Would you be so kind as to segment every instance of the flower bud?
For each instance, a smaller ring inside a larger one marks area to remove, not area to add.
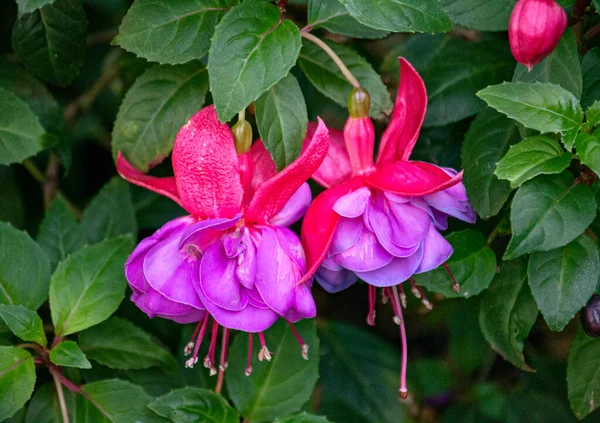
[[[238,122],[232,127],[232,131],[235,143],[235,148],[238,155],[240,155],[248,151],[252,143],[252,129],[250,124],[245,120],[238,120]]]
[[[509,41],[514,58],[530,70],[535,65],[539,63],[555,49],[567,25],[567,17],[563,8],[553,0],[519,0],[512,12],[509,27]]]
[[[370,96],[367,90],[361,87],[353,89],[348,98],[348,107],[349,113],[352,118],[361,118],[369,116],[370,102]]]

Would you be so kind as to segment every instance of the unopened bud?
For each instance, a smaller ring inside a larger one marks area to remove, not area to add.
[[[361,87],[353,89],[348,98],[348,109],[349,113],[352,118],[361,118],[369,116],[370,104],[370,96],[367,90]]]
[[[555,49],[561,38],[567,24],[567,17],[563,8],[555,0],[519,0],[515,6],[511,15],[509,27],[509,41],[514,58],[530,70],[535,65],[539,63]]]
[[[239,120],[232,128],[233,137],[234,137],[236,151],[238,155],[240,155],[248,151],[252,143],[252,128],[250,124],[245,120]]]

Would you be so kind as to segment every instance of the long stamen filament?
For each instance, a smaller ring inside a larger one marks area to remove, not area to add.
[[[219,372],[217,382],[215,389],[215,392],[220,393],[222,389],[224,376],[224,372],[228,366],[227,359],[227,355],[229,340],[229,329],[223,327],[222,341],[220,357]]]
[[[252,356],[253,342],[253,334],[249,332],[249,340],[248,353],[247,366],[245,371],[245,375],[249,377],[252,372],[251,361]]]
[[[194,340],[196,339],[198,333],[203,322],[201,319],[197,324],[191,337],[190,340],[184,349],[184,355],[187,356],[192,353],[195,344]]]
[[[309,345],[305,343],[303,339],[291,322],[287,321],[293,333],[301,347],[301,351],[302,357],[303,359],[308,360],[308,355]]]
[[[407,342],[405,326],[403,317],[397,288],[393,285],[392,290],[394,295],[394,299],[396,304],[396,309],[398,312],[398,317],[400,321],[400,332],[402,347],[402,364],[400,380],[400,387],[399,391],[401,399],[407,399],[408,393],[406,382],[407,360]]]
[[[375,318],[376,314],[375,310],[376,296],[376,288],[370,285],[369,284],[368,289],[369,312],[366,321],[370,326],[374,326],[375,324]]]
[[[193,366],[197,363],[198,359],[198,352],[204,336],[206,329],[209,317],[207,315],[203,321],[194,349],[192,357],[185,362],[185,367],[189,368],[193,368]]]
[[[443,265],[445,269],[451,278],[453,283],[453,284],[452,288],[454,292],[459,293],[460,293],[460,286],[457,282],[454,276],[445,262]]]
[[[265,342],[264,336],[265,335],[261,332],[258,333],[261,345],[261,349],[258,354],[258,358],[260,362],[261,361],[265,360],[269,361],[271,360],[271,356]]]
[[[212,331],[211,336],[211,341],[208,353],[204,360],[204,367],[210,369],[210,375],[213,376],[217,374],[217,370],[214,365],[215,361],[215,356],[216,342],[218,331],[218,325],[217,321],[213,319]]]

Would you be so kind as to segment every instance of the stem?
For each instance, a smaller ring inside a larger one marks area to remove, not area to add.
[[[69,417],[64,395],[63,387],[60,374],[57,368],[52,365],[49,370],[53,377],[58,397],[62,415],[63,423],[69,423]]]
[[[317,37],[305,31],[302,31],[301,34],[302,37],[318,45],[323,51],[330,56],[330,57],[338,67],[343,74],[345,78],[349,81],[354,88],[360,88],[361,86],[358,80],[354,76],[335,52],[323,41]]]
[[[59,164],[57,159],[53,152],[50,156],[46,171],[45,181],[43,185],[44,203],[46,209],[50,208],[50,205],[56,196],[58,192],[58,178]]]
[[[597,24],[591,28],[586,32],[584,36],[585,40],[589,41],[590,40],[599,33],[600,33],[600,24]]]
[[[45,354],[44,348],[35,343],[25,343],[17,345],[17,347],[25,349],[30,349],[35,351],[42,356]]]

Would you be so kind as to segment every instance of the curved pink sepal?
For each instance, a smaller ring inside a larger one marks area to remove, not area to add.
[[[330,144],[327,155],[318,169],[312,176],[315,181],[326,188],[336,185],[348,179],[352,173],[352,169],[348,152],[346,146],[343,132],[335,129],[329,128],[329,134]],[[302,151],[304,151],[309,145],[317,126],[314,122],[309,122],[306,137],[304,141]]]
[[[434,193],[450,187],[458,183],[462,180],[462,171],[454,176],[450,176],[441,168],[431,164],[423,162],[411,161],[398,161],[383,167],[367,177],[368,184],[379,189],[396,194],[408,196],[421,196]]]
[[[231,217],[240,211],[243,195],[243,190],[240,180],[238,160],[231,131],[227,125],[220,123],[213,105],[204,108],[194,115],[187,124],[182,127],[177,136],[174,147],[172,159],[178,190],[184,208],[198,218]]]
[[[408,160],[419,135],[420,130],[425,117],[427,102],[427,94],[425,85],[421,77],[410,63],[403,58],[399,58],[400,66],[400,83],[392,117],[389,125],[383,134],[378,155],[377,164],[381,166],[399,160]]]
[[[154,192],[167,197],[171,199],[180,205],[181,203],[177,189],[176,182],[174,177],[166,177],[160,178],[147,175],[136,169],[132,164],[128,162],[119,150],[117,158],[117,171],[122,178],[131,183],[147,189]]]
[[[245,214],[246,221],[256,223],[264,223],[277,214],[302,184],[308,180],[319,167],[326,156],[329,146],[329,136],[328,129],[320,118],[317,128],[309,145],[296,160],[276,175],[263,183],[258,187],[252,200]]]
[[[252,186],[253,192],[261,184],[277,174],[277,170],[276,165],[269,153],[266,149],[262,140],[258,139],[252,145],[249,152],[254,161],[254,175],[252,181]]]

